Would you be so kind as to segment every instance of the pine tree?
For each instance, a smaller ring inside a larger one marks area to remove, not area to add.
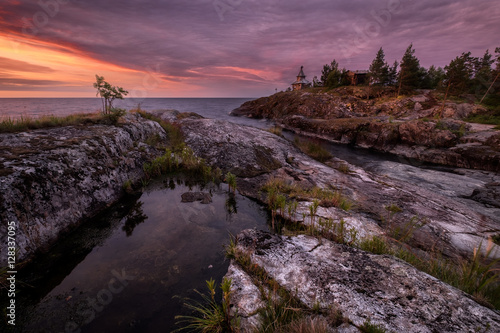
[[[437,68],[433,65],[431,65],[428,70],[423,80],[422,88],[427,89],[435,89],[442,85],[442,81],[444,80],[445,72],[441,67],[437,67]]]
[[[486,50],[485,54],[481,59],[477,59],[474,63],[474,78],[472,84],[472,90],[471,92],[477,95],[483,95],[491,84],[494,78],[492,66],[495,61],[492,54],[489,53],[489,50]]]
[[[496,66],[495,70],[495,74],[500,73],[500,47],[497,47],[495,50]]]
[[[445,84],[450,86],[450,93],[458,95],[468,92],[472,85],[472,80],[474,76],[474,71],[477,66],[477,58],[472,57],[470,52],[464,53],[462,55],[457,57],[451,61],[449,65],[445,66]]]
[[[334,58],[330,65],[326,64],[324,65],[321,78],[324,87],[334,88],[340,86],[342,81],[342,71],[338,69],[338,64]]]
[[[377,53],[375,58],[372,62],[369,68],[369,75],[371,84],[378,85],[387,85],[389,78],[389,67],[385,60],[385,55],[382,46]]]
[[[485,93],[481,98],[480,103],[484,101],[486,105],[487,104],[496,108],[496,114],[500,116],[500,106],[499,108],[500,102],[500,47],[495,48],[495,58],[491,64],[495,63],[494,69],[492,69],[491,74],[492,79],[491,83]],[[487,58],[485,53],[485,55],[482,62],[484,63],[485,58]]]
[[[414,55],[415,51],[411,43],[406,50],[404,54],[400,65],[399,82],[398,82],[402,91],[410,91],[414,89],[420,88],[425,73],[420,66],[418,58]]]
[[[390,67],[388,73],[388,77],[387,84],[390,85],[396,85],[398,80],[398,75],[397,77],[398,72],[398,68],[399,64],[398,61],[396,61],[392,64],[394,65]]]
[[[331,87],[335,86],[333,84],[335,80],[335,76],[339,76],[341,74],[337,74],[338,70],[338,64],[334,58],[331,63],[330,65],[326,64],[323,67],[321,78],[321,81],[325,87]]]

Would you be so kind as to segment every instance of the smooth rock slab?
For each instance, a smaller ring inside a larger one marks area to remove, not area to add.
[[[361,250],[308,236],[284,237],[255,230],[246,230],[238,235],[238,250],[249,253],[253,264],[257,264],[266,270],[267,274],[311,308],[318,302],[324,308],[335,306],[358,327],[368,320],[374,324],[381,325],[391,332],[413,332],[417,333],[434,332],[500,332],[500,315],[496,312],[480,305],[468,297],[465,293],[438,280],[406,263],[391,256],[370,254]]]

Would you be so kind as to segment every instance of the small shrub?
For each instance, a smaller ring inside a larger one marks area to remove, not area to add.
[[[390,246],[388,244],[385,240],[378,236],[374,236],[372,237],[363,239],[359,244],[359,248],[365,251],[380,255],[383,254],[390,254],[391,252]]]
[[[226,247],[225,245],[225,255],[227,259],[236,259],[236,248],[237,242],[236,237],[234,237],[231,233],[229,243]]]
[[[427,220],[419,218],[418,216],[413,216],[409,221],[405,223],[401,226],[396,225],[392,226],[389,231],[391,236],[399,242],[408,242],[412,238],[414,231],[421,228],[427,224]]]
[[[278,297],[270,293],[267,297],[267,302],[265,307],[258,310],[261,318],[261,323],[258,332],[267,333],[267,332],[271,333],[283,331],[284,328],[291,323],[301,317],[301,310],[291,297]]]
[[[378,325],[372,324],[370,320],[367,320],[363,325],[359,327],[360,332],[367,333],[385,333],[386,331],[384,327],[380,325]]]
[[[272,126],[274,127],[269,128],[267,131],[278,136],[283,137],[282,130],[282,128],[277,126]]]
[[[234,194],[236,191],[237,185],[236,176],[230,172],[228,172],[225,176],[225,180],[227,183],[229,187],[229,191],[231,191],[232,190]]]
[[[344,163],[340,164],[337,168],[337,170],[345,174],[351,174],[353,172],[349,167],[347,164]]]
[[[107,111],[109,112],[104,114],[104,118],[108,120],[110,124],[116,125],[121,117],[125,115],[126,114],[126,110],[122,108],[112,108]]]
[[[500,234],[497,234],[491,237],[491,238],[494,243],[498,245],[500,245]]]
[[[125,191],[125,192],[129,193],[129,194],[133,192],[132,183],[132,181],[130,180],[126,180],[128,181],[125,181],[122,187]]]

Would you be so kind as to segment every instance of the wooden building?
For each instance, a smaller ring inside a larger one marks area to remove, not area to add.
[[[369,71],[365,70],[359,70],[353,71],[349,70],[348,72],[347,70],[347,75],[350,81],[351,85],[355,85],[368,83],[368,77]]]
[[[293,88],[294,92],[296,90],[300,90],[311,86],[311,84],[308,80],[304,79],[306,78],[306,76],[303,71],[303,66],[301,66],[299,74],[298,73],[296,81],[291,84]]]

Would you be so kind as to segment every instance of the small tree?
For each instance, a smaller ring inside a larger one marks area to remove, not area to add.
[[[389,78],[389,67],[385,60],[385,55],[382,46],[377,53],[376,57],[372,62],[369,68],[370,83],[376,85],[387,85]]]
[[[113,109],[112,102],[116,99],[122,99],[129,93],[121,87],[113,86],[107,82],[105,80],[103,76],[96,75],[96,81],[92,86],[98,90],[96,96],[100,96],[102,98],[103,108],[103,114],[111,114]]]

